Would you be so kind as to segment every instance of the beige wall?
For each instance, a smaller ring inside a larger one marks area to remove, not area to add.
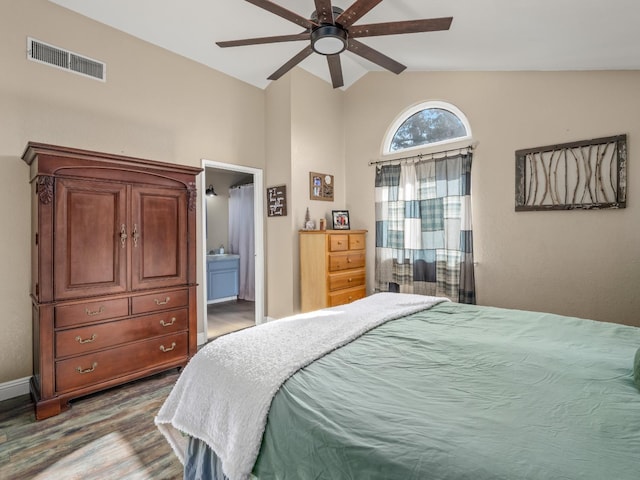
[[[292,72],[292,129],[291,133],[292,155],[292,196],[294,203],[292,210],[294,225],[292,240],[294,259],[294,311],[300,312],[300,299],[299,250],[298,231],[303,228],[306,209],[309,208],[310,218],[315,221],[317,229],[320,217],[330,218],[331,209],[345,209],[345,189],[344,124],[343,113],[344,91],[334,90],[331,85],[301,69],[297,69]],[[309,185],[309,172],[314,172],[334,175],[334,202],[310,200]]]
[[[266,232],[266,282],[265,289],[268,315],[274,318],[280,318],[293,312],[293,262],[291,236],[294,226],[293,216],[291,212],[294,201],[292,197],[291,150],[291,76],[287,75],[276,82],[272,82],[266,90],[266,154],[269,167],[265,173],[265,187],[287,185],[287,216],[265,218]]]
[[[0,160],[3,168],[0,177],[0,216],[4,226],[0,231],[0,301],[4,313],[0,318],[0,383],[30,375],[32,370],[31,319],[29,292],[30,237],[28,168],[20,158],[27,141],[37,141],[164,161],[199,166],[203,158],[264,169],[264,92],[198,64],[72,13],[45,0],[11,0],[3,2],[0,26],[3,40],[0,44],[0,60],[3,66],[0,78]],[[26,36],[107,62],[107,83],[100,82],[26,60]],[[202,266],[198,264],[198,277],[202,283]],[[204,300],[200,291],[199,310]],[[198,220],[198,239],[202,226]],[[199,259],[202,246],[198,245]]]
[[[306,209],[309,208],[311,218],[318,222],[321,217],[328,217],[332,209],[343,209],[345,201],[343,97],[344,92],[332,89],[330,85],[301,69],[294,69],[291,73],[267,87],[267,186],[287,184],[287,217],[267,217],[267,282],[269,315],[276,318],[298,312],[300,308],[298,231],[303,227]],[[310,171],[334,175],[336,183],[333,202],[309,200],[309,175]]]
[[[346,97],[346,142],[347,204],[355,220],[373,232],[375,227],[373,187],[375,171],[366,163],[380,157],[381,145],[389,124],[407,107],[426,100],[442,100],[456,105],[469,119],[477,146],[472,173],[473,214],[477,296],[479,304],[535,310],[640,325],[640,297],[637,293],[640,278],[640,170],[635,167],[634,158],[640,136],[640,71],[623,72],[498,72],[404,73],[398,77],[383,73],[369,74],[348,90]],[[515,150],[613,135],[628,134],[628,200],[626,209],[598,211],[514,212]],[[369,291],[373,288],[374,235],[368,235]]]

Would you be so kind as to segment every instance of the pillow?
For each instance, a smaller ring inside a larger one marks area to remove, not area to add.
[[[634,382],[636,386],[640,389],[640,347],[635,354],[634,363]]]

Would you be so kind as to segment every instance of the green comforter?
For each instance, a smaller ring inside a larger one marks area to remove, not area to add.
[[[384,324],[299,371],[284,384],[272,402],[260,455],[253,471],[261,480],[274,479],[421,479],[560,479],[637,480],[640,476],[640,391],[634,386],[632,372],[634,353],[640,345],[640,329],[546,314],[444,303],[432,309]]]

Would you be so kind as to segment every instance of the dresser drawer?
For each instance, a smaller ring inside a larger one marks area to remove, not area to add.
[[[359,268],[363,268],[365,264],[365,255],[364,251],[357,251],[355,252],[347,252],[343,253],[329,254],[329,272]]]
[[[84,355],[56,362],[55,369],[56,392],[64,392],[98,383],[139,371],[149,369],[155,366],[176,361],[187,356],[188,344],[188,336],[187,332],[164,336],[115,348],[108,350]]]
[[[173,290],[152,294],[137,296],[132,298],[132,314],[135,314],[151,312],[173,308],[188,306],[188,290]]]
[[[336,251],[345,251],[349,249],[349,236],[346,234],[329,234],[329,251],[333,252]]]
[[[145,339],[164,334],[173,333],[187,329],[187,323],[188,313],[187,309],[181,309],[117,321],[108,322],[92,326],[77,328],[55,332],[55,354],[57,358],[86,353],[117,345]]]
[[[365,243],[365,235],[360,233],[353,234],[349,234],[349,250],[361,250],[365,249],[366,244]]]
[[[329,290],[332,291],[364,285],[365,283],[365,269],[360,269],[360,270],[344,272],[344,273],[329,274]]]
[[[101,301],[84,302],[79,304],[55,306],[55,327],[59,328],[72,326],[82,324],[97,322],[120,317],[124,317],[128,315],[128,298],[120,298]]]
[[[347,290],[343,290],[333,293],[329,293],[329,306],[331,307],[346,304],[365,297],[366,295],[366,289],[363,285],[362,287]]]

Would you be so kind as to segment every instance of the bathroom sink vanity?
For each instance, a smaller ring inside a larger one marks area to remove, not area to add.
[[[236,254],[215,254],[211,255],[207,255],[207,304],[236,300],[239,292],[239,264],[240,256]]]

